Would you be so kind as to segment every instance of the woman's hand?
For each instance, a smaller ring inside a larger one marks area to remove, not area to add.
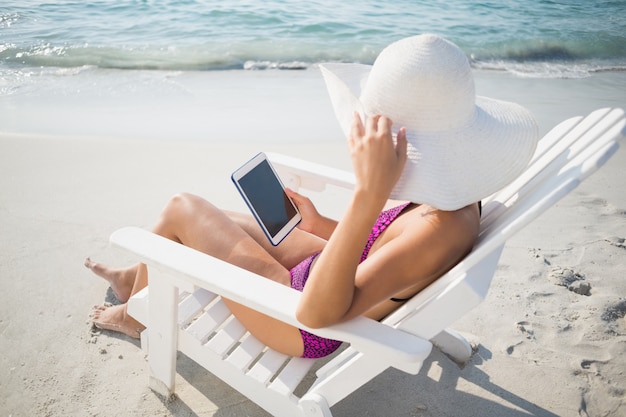
[[[401,128],[398,133],[395,146],[393,141],[391,128],[393,123],[389,118],[379,115],[369,117],[364,126],[358,113],[355,112],[350,136],[348,142],[357,183],[357,189],[365,190],[375,196],[387,200],[392,189],[400,177],[407,159],[407,144],[405,128]]]
[[[315,227],[321,216],[313,204],[310,199],[288,188],[285,189],[287,194],[294,202],[300,212],[302,219],[298,227],[299,228],[310,233],[314,233]]]
[[[319,214],[319,213],[310,199],[288,188],[285,189],[287,194],[293,201],[300,212],[302,219],[298,226],[298,228],[307,232],[314,234],[327,240],[330,236],[336,226],[336,222]]]

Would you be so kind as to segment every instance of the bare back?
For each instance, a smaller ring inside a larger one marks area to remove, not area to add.
[[[479,217],[477,205],[473,204],[456,211],[441,211],[425,205],[413,205],[405,209],[374,242],[367,258],[357,269],[356,286],[360,289],[356,303],[361,304],[361,314],[379,321],[397,308],[399,303],[391,298],[402,300],[409,298],[427,286],[459,262],[472,248],[479,229]]]

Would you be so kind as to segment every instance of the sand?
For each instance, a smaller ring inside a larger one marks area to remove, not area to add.
[[[32,87],[0,98],[0,376],[0,409],[5,416],[264,416],[265,412],[179,354],[176,401],[165,403],[148,388],[147,359],[134,339],[92,329],[88,317],[91,306],[112,298],[107,284],[82,266],[85,256],[119,266],[129,261],[108,246],[108,235],[120,226],[135,225],[149,228],[169,196],[178,191],[196,192],[225,207],[245,210],[227,175],[256,151],[278,151],[339,167],[348,168],[347,156],[318,74],[313,70],[296,72],[229,72],[168,74],[137,72],[122,80],[113,73],[82,74],[57,80],[54,86],[35,80]],[[416,378],[390,369],[333,408],[335,416],[626,416],[626,196],[626,152],[621,148],[605,167],[507,243],[487,300],[452,327],[472,335],[478,346],[476,354],[463,369],[435,351]],[[514,78],[504,73],[477,72],[477,93],[521,103],[535,113],[543,132],[562,119],[605,106],[626,107],[626,73],[606,73],[579,80],[546,80]]]

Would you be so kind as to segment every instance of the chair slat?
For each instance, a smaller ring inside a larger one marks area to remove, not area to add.
[[[248,376],[264,384],[269,382],[270,380],[284,364],[289,357],[276,351],[268,349],[259,360],[253,366],[248,373]]]
[[[266,346],[253,336],[249,335],[228,357],[226,360],[238,369],[242,371],[246,370],[254,360],[256,360],[263,351]]]
[[[305,377],[315,361],[314,359],[300,358],[292,358],[281,371],[274,381],[270,384],[269,388],[283,395],[292,394]]]
[[[225,356],[232,347],[241,340],[241,339],[247,332],[244,326],[237,320],[233,318],[206,343],[206,346],[219,355]]]
[[[217,302],[209,307],[206,312],[201,315],[194,321],[190,324],[186,331],[194,336],[195,338],[203,343],[231,316],[231,312],[223,302]]]
[[[556,186],[566,181],[564,177],[558,175],[566,166],[579,163],[589,153],[583,153],[581,158],[581,152],[589,152],[590,148],[594,149],[602,147],[607,143],[615,140],[615,134],[606,134],[609,126],[619,129],[619,122],[624,116],[621,110],[600,109],[583,118],[573,118],[577,123],[572,126],[572,120],[568,120],[562,123],[569,128],[564,136],[559,136],[557,142],[544,151],[542,155],[534,160],[525,173],[500,192],[496,193],[490,205],[497,208],[486,207],[486,212],[481,222],[481,235],[488,234],[502,213],[508,212],[508,208],[514,204],[520,204],[522,200],[531,197],[537,193],[535,189],[549,181]],[[559,135],[562,130],[557,127],[552,131]]]
[[[179,326],[185,326],[216,297],[216,294],[204,289],[200,288],[185,298],[179,303],[179,315],[178,322]]]

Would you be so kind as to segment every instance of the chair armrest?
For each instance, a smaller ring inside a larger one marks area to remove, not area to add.
[[[412,369],[414,365],[419,364],[429,355],[432,346],[430,342],[418,337],[366,318],[361,317],[322,329],[310,329],[298,322],[294,315],[301,296],[298,291],[203,253],[137,227],[127,227],[115,231],[110,238],[111,243],[134,254],[142,262],[172,278],[174,286],[182,280],[195,286],[203,288],[294,326],[307,330],[324,337],[345,341],[358,351],[370,354],[383,355],[387,358],[391,366],[401,369]]]
[[[301,187],[314,191],[321,191],[325,189],[326,184],[328,184],[347,189],[353,189],[355,184],[355,178],[353,174],[349,172],[300,159],[291,157],[276,153],[267,153],[268,157],[278,172],[281,179],[286,186],[295,190]]]

